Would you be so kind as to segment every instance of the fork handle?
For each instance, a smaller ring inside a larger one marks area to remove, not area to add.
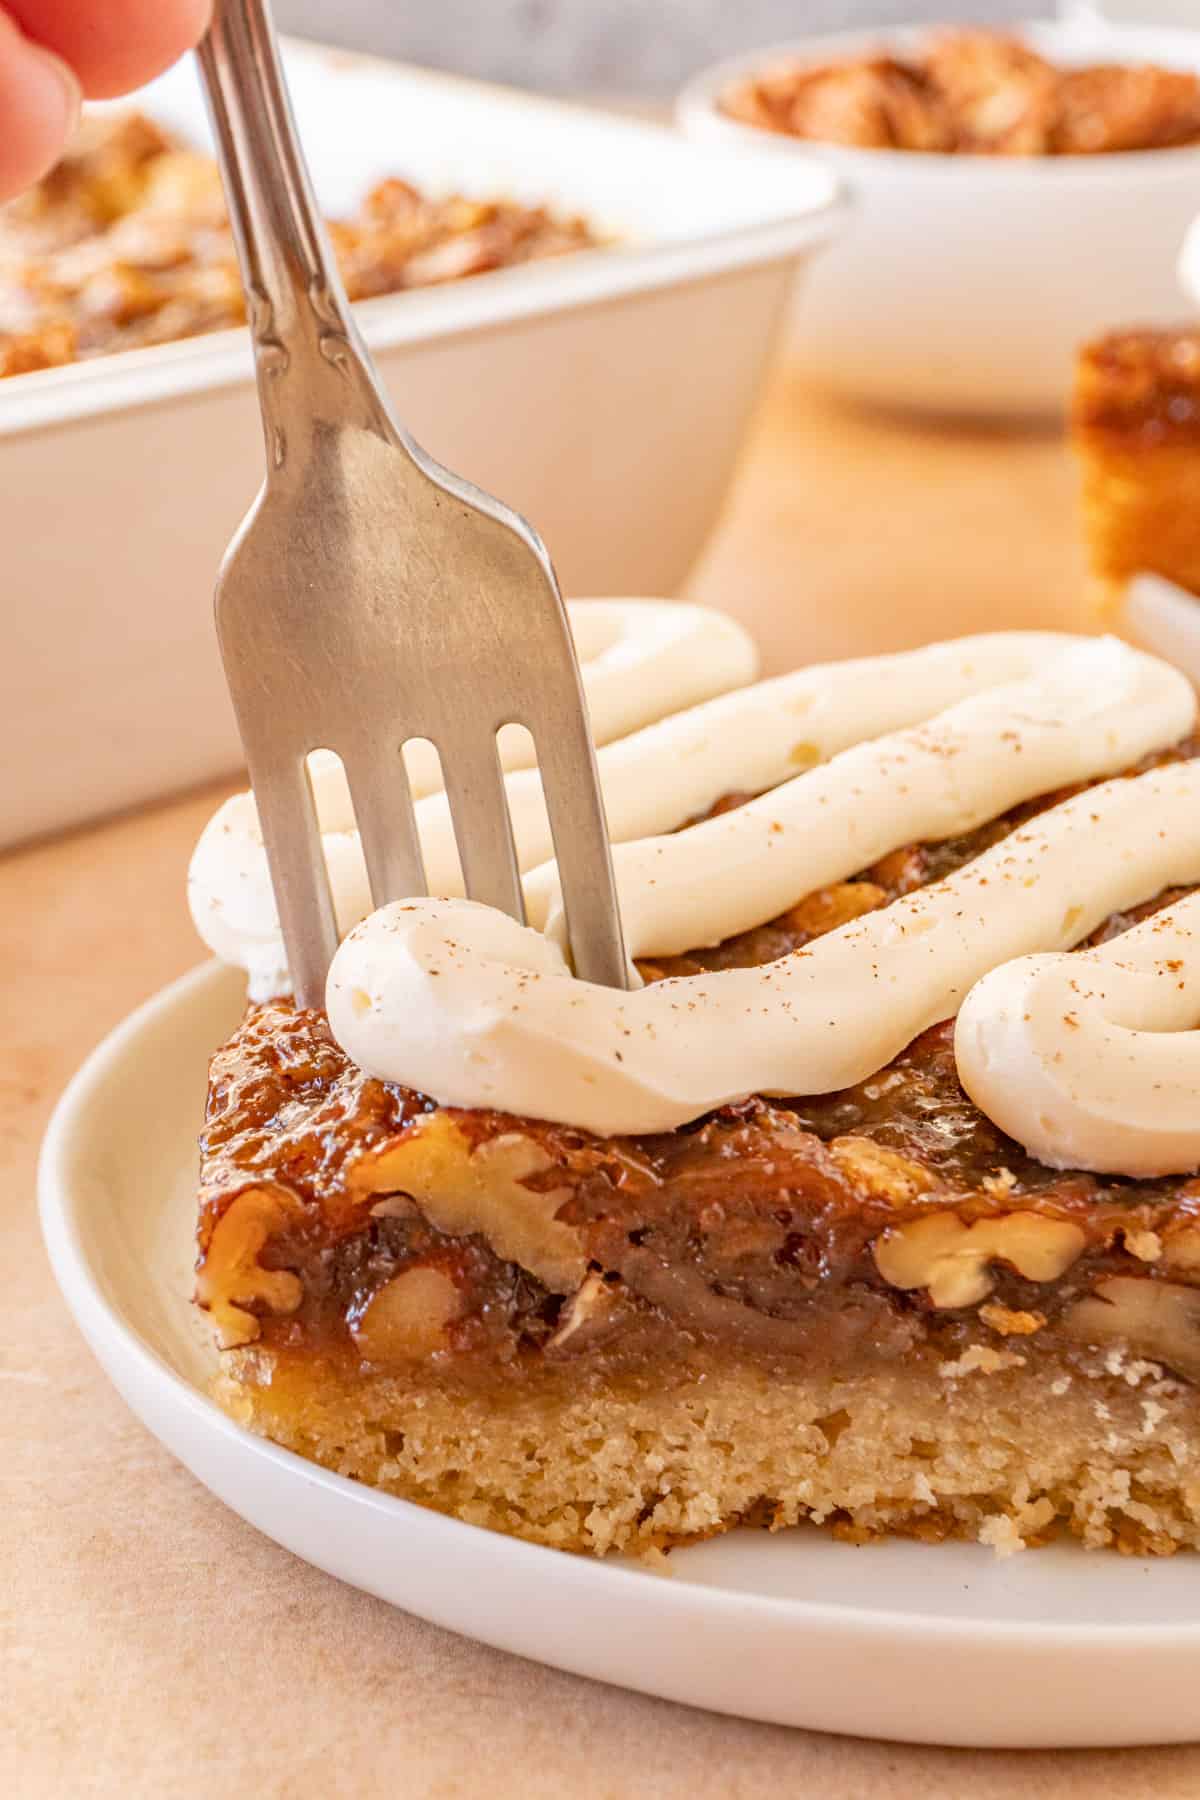
[[[353,318],[316,201],[292,113],[268,0],[216,0],[211,25],[197,52],[246,295],[266,441],[269,483],[305,462],[301,452],[323,419],[349,420],[394,440],[397,434]]]

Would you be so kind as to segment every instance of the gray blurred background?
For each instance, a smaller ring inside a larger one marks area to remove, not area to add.
[[[671,92],[683,78],[718,57],[817,30],[832,30],[917,19],[1009,21],[1053,10],[1014,0],[939,0],[922,7],[909,0],[277,0],[276,11],[282,26],[297,33],[483,78],[547,90],[654,96]]]

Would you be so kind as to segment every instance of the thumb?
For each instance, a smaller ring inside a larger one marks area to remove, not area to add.
[[[0,140],[0,200],[7,199],[40,178],[56,162],[76,125],[82,97],[79,81],[67,63],[48,49],[26,37],[7,11],[0,10],[0,119],[4,120]]]

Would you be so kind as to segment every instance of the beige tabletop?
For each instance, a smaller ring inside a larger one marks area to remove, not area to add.
[[[82,1055],[132,1006],[199,958],[182,899],[186,855],[217,794],[213,790],[0,860],[0,1266],[9,1296],[0,1319],[0,1794],[11,1797],[148,1796],[521,1796],[523,1800],[779,1795],[955,1797],[1200,1795],[1200,1749],[1006,1755],[907,1748],[755,1726],[604,1688],[468,1643],[344,1587],[263,1539],[206,1493],[131,1417],[90,1358],[55,1292],[36,1230],[33,1175],[38,1141],[55,1096]],[[1077,622],[1085,617],[1072,518],[1073,471],[1055,439],[907,429],[821,407],[782,374],[768,395],[738,487],[692,592],[741,615],[759,634],[770,664],[994,623]]]

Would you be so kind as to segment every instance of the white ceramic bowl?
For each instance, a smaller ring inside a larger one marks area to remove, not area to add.
[[[384,63],[292,45],[285,57],[321,205],[342,213],[385,173],[405,173],[430,190],[508,195],[584,212],[621,245],[368,302],[358,317],[403,419],[434,456],[527,514],[545,537],[569,594],[673,593],[714,520],[800,264],[838,218],[834,179],[818,162],[796,170],[759,146],[690,146],[673,131]],[[211,591],[221,553],[262,478],[261,433],[245,334],[228,332],[0,381],[0,509],[5,607],[18,623],[0,659],[0,715],[18,760],[0,794],[0,845],[236,769],[242,760],[221,676],[211,618]],[[144,110],[198,142],[208,137],[194,70],[182,64],[137,97]]]
[[[849,230],[813,271],[800,296],[795,336],[803,365],[820,382],[869,402],[888,406],[1014,417],[1060,413],[1069,391],[1074,351],[1083,338],[1113,325],[1175,321],[1192,310],[1175,282],[1175,261],[1185,229],[1200,204],[1200,147],[1071,158],[1012,159],[853,149],[798,141],[739,123],[719,111],[719,97],[731,83],[782,60],[826,61],[882,44],[913,46],[930,27],[806,38],[747,54],[704,72],[683,89],[677,119],[689,136],[707,142],[764,143],[805,170],[814,153],[848,186],[857,205]],[[1020,28],[1054,62],[1151,61],[1200,71],[1200,31],[1076,23],[1035,23]]]

